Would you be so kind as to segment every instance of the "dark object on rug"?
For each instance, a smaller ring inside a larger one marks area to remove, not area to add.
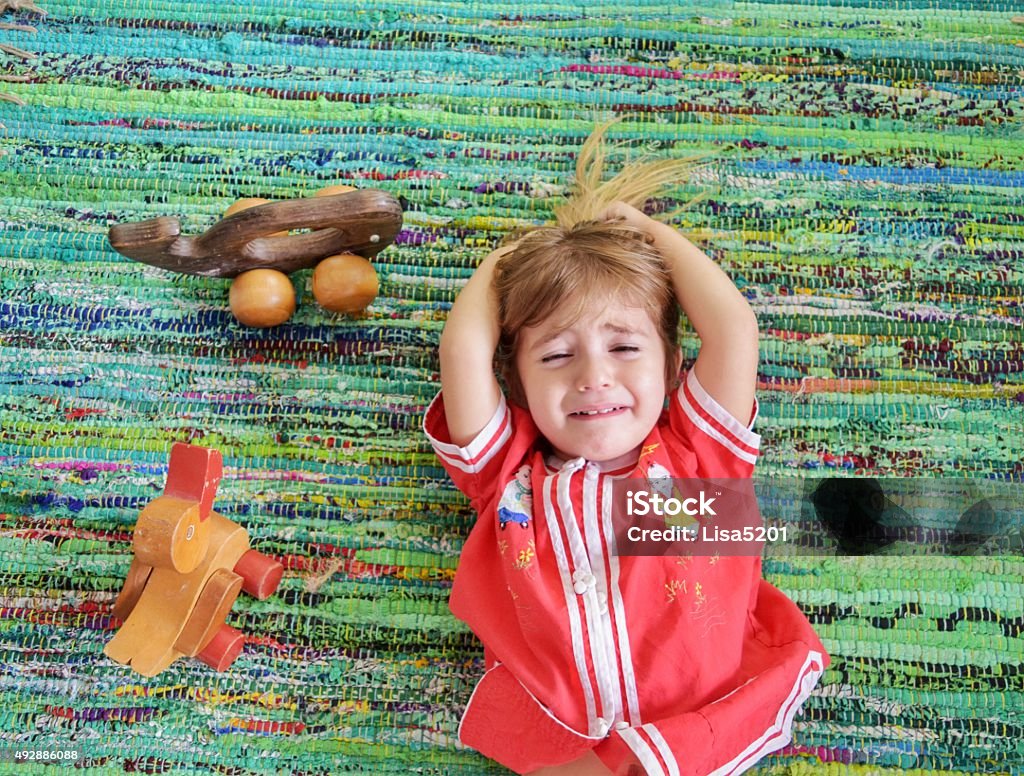
[[[887,499],[879,482],[872,478],[827,478],[820,482],[811,497],[816,514],[829,533],[835,540],[841,553],[849,555],[865,555],[877,553],[894,541],[895,537],[882,522],[883,515],[898,508]]]

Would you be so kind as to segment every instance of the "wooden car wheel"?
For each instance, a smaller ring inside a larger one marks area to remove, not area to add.
[[[276,560],[264,554],[254,550],[249,550],[240,557],[233,569],[234,573],[242,577],[242,590],[260,600],[267,598],[277,589],[283,574],[283,566]]]
[[[233,663],[240,653],[244,644],[244,635],[238,630],[225,624],[221,626],[210,642],[197,656],[200,661],[217,671],[224,671]]]

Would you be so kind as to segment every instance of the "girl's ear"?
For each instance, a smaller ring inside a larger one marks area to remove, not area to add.
[[[500,365],[498,372],[500,381],[503,385],[507,399],[513,404],[522,408],[528,410],[525,394],[518,371],[512,363],[506,361]]]
[[[667,371],[666,388],[666,394],[672,393],[680,385],[680,378],[679,373],[683,357],[681,347],[677,347],[670,355]]]

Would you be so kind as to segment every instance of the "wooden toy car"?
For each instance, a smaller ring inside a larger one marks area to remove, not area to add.
[[[114,250],[134,260],[180,273],[212,277],[234,278],[230,294],[231,310],[242,324],[260,327],[278,325],[288,320],[295,308],[295,294],[287,273],[315,266],[313,293],[324,308],[337,312],[356,312],[373,300],[378,290],[377,276],[368,260],[393,242],[402,226],[402,204],[386,191],[330,185],[308,198],[272,202],[258,198],[243,199],[230,207],[223,218],[198,237],[182,236],[180,220],[171,216],[112,226],[107,237]]]
[[[122,589],[114,605],[113,615],[124,622],[104,650],[106,655],[145,676],[157,675],[181,656],[195,656],[215,670],[224,671],[241,652],[244,635],[224,622],[240,590],[262,600],[275,592],[284,571],[279,562],[250,548],[247,531],[211,509],[222,472],[222,458],[217,450],[179,443],[172,447],[164,493],[142,509],[133,534],[134,557]]]
[[[131,259],[184,274],[230,278],[252,269],[273,269],[286,273],[314,266],[325,257],[344,252],[374,255],[392,243],[402,224],[402,205],[389,193],[373,189],[357,189],[333,195],[271,202],[246,208],[223,218],[198,237],[182,236],[180,221],[174,217],[161,217],[145,221],[115,225],[109,229],[109,240],[114,249]],[[305,233],[279,236],[280,231],[309,229]]]

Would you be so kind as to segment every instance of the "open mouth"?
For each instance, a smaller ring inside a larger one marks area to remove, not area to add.
[[[570,413],[570,417],[583,418],[594,418],[617,414],[625,411],[628,408],[621,406],[616,406],[607,408],[588,410],[581,410]]]

